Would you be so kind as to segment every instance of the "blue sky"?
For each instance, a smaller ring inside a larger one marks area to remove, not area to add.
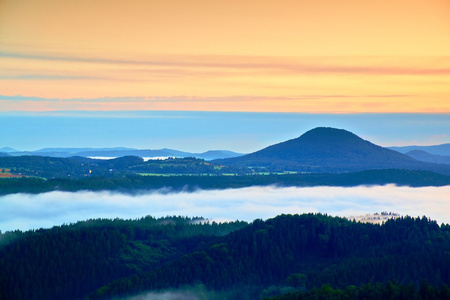
[[[144,149],[155,149],[168,148],[192,152],[203,152],[209,150],[229,150],[244,153],[252,152],[273,144],[297,137],[310,129],[321,126],[334,127],[348,130],[367,140],[382,146],[417,145],[426,145],[450,143],[450,114],[328,114],[220,112],[166,111],[89,112],[71,111],[69,112],[23,113],[17,112],[0,114],[0,147],[10,147],[20,150],[36,150],[48,147],[125,147]]]

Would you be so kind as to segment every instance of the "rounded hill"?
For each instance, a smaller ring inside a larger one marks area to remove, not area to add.
[[[234,158],[218,160],[214,162],[226,165],[237,165],[251,167],[263,167],[271,171],[325,172],[345,172],[358,171],[372,169],[386,169],[390,168],[403,169],[428,169],[433,167],[418,161],[408,156],[392,150],[371,143],[346,130],[326,127],[318,127],[307,132],[297,138],[293,139],[273,145],[253,153]]]

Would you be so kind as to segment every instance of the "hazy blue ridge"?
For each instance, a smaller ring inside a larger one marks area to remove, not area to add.
[[[404,153],[407,155],[417,160],[427,162],[441,164],[450,164],[450,156],[437,155],[433,154],[420,150],[411,150],[411,151]]]
[[[0,152],[7,153],[14,152],[18,152],[18,151],[10,147],[2,147],[4,148],[0,148]]]
[[[114,158],[128,156],[136,156],[148,158],[180,157],[194,157],[209,160],[224,158],[236,157],[244,154],[242,154],[227,150],[211,150],[201,153],[194,153],[165,148],[157,150],[143,149],[137,149],[121,147],[117,147],[113,148],[46,148],[34,151],[18,151],[11,148],[4,148],[14,150],[12,151],[0,151],[0,153],[4,152],[12,156],[37,156],[60,157],[66,158],[75,156],[88,157],[97,157]]]
[[[450,143],[446,143],[446,144],[435,145],[425,146],[414,146],[416,145],[408,146],[399,146],[387,147],[390,149],[403,153],[407,153],[411,151],[416,150],[424,151],[431,154],[436,155],[446,156],[450,156]]]

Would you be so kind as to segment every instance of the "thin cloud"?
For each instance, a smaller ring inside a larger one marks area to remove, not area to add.
[[[390,57],[389,62],[378,62],[379,57],[365,57],[363,62],[360,57],[310,57],[301,59],[295,58],[288,58],[253,56],[207,55],[191,55],[153,56],[149,59],[124,59],[61,55],[49,53],[31,53],[9,52],[1,51],[0,57],[14,59],[53,61],[99,64],[124,65],[135,65],[152,67],[181,68],[203,68],[245,70],[256,70],[260,73],[312,74],[349,74],[372,75],[398,75],[423,76],[450,75],[450,67],[444,66],[435,68],[423,67],[435,61],[435,58],[419,57],[409,58],[415,63],[405,66],[397,66],[398,60],[402,61],[406,58]],[[165,76],[177,77],[177,73],[181,72],[181,76],[187,72],[183,69],[173,70],[161,69],[157,70]],[[347,61],[347,64],[336,63],[338,61]],[[194,75],[197,71],[190,71],[189,74]],[[204,70],[199,73],[205,74]]]
[[[450,198],[450,186],[413,188],[389,186],[343,188],[339,187],[286,188],[266,187],[255,187],[236,189],[173,193],[166,191],[155,191],[135,196],[106,192],[53,192],[35,195],[17,194],[0,197],[0,230],[5,231],[19,229],[24,230],[36,228],[46,228],[65,223],[71,223],[91,218],[137,218],[147,215],[158,217],[170,215],[199,216],[216,220],[241,220],[252,221],[257,218],[267,219],[280,214],[289,214],[317,212],[340,216],[352,216],[385,211],[414,216],[426,216],[439,222],[450,223]]]
[[[88,76],[65,75],[60,75],[56,74],[52,75],[46,74],[22,74],[20,75],[0,75],[0,80],[43,80],[48,81],[69,80],[102,80],[106,79],[104,77]]]
[[[17,103],[19,101],[54,102],[67,101],[65,102],[102,103],[131,102],[138,103],[166,103],[197,102],[205,102],[209,103],[216,102],[236,102],[249,101],[268,100],[287,101],[308,100],[312,100],[332,98],[403,98],[412,97],[411,95],[403,94],[387,94],[365,95],[358,95],[332,94],[328,95],[324,94],[310,95],[286,96],[237,96],[215,97],[199,97],[185,96],[153,97],[111,97],[89,98],[55,98],[33,97],[18,95],[0,95],[0,101],[13,101]]]

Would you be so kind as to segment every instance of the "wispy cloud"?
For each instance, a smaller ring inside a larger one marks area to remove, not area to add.
[[[174,73],[183,74],[183,68],[229,69],[234,70],[265,72],[300,74],[350,74],[373,75],[408,75],[412,76],[435,75],[450,75],[449,60],[445,57],[441,58],[441,64],[437,67],[430,67],[437,58],[421,57],[392,57],[384,58],[368,56],[364,57],[350,57],[346,56],[338,57],[313,57],[296,58],[228,55],[182,55],[153,56],[149,58],[136,59],[116,58],[107,58],[71,55],[64,55],[48,53],[35,53],[9,52],[1,51],[0,58],[4,58],[24,60],[39,60],[44,61],[118,65],[132,65],[152,67],[181,68]],[[160,73],[168,72],[168,69],[158,69]],[[140,69],[147,72],[150,70]]]
[[[0,197],[1,208],[0,217],[0,229],[4,231],[8,230],[46,227],[93,218],[137,218],[149,214],[157,217],[170,215],[201,216],[216,220],[241,220],[252,221],[257,218],[267,219],[283,213],[292,214],[296,213],[319,212],[342,216],[351,216],[384,211],[398,212],[403,215],[420,216],[425,215],[440,222],[450,223],[450,204],[448,197],[450,193],[450,186],[414,188],[390,186],[347,188],[331,187],[297,188],[256,187],[237,189],[174,193],[167,193],[167,191],[157,191],[135,196],[105,192],[80,192],[76,193],[56,192],[35,195],[19,194]]]
[[[47,81],[68,80],[95,80],[106,79],[103,77],[85,76],[65,75],[53,74],[55,75],[45,74],[22,74],[20,75],[0,75],[0,80],[26,80],[24,81],[31,80],[43,80]]]
[[[285,105],[287,113],[289,108],[301,104],[303,107],[311,112],[322,112],[317,102],[331,101],[340,103],[342,112],[347,112],[351,111],[352,101],[359,101],[362,99],[379,99],[366,104],[362,103],[359,106],[384,107],[386,99],[399,99],[404,101],[414,95],[399,94],[348,95],[342,94],[312,94],[310,95],[284,96],[265,96],[261,95],[247,96],[224,96],[220,97],[208,96],[188,96],[182,95],[178,96],[158,97],[111,97],[89,98],[56,98],[30,97],[19,95],[0,95],[0,110],[7,111],[70,111],[76,110],[109,111],[150,110],[155,110],[214,111],[218,106],[225,110],[248,111],[249,109],[244,107],[262,107],[266,104],[273,108],[275,102],[279,108]]]
[[[198,97],[179,95],[181,96],[159,97],[112,97],[90,98],[67,98],[69,99],[57,98],[31,97],[19,95],[0,95],[0,101],[4,100],[21,101],[35,101],[39,102],[46,101],[52,102],[63,101],[78,101],[106,103],[115,102],[165,102],[163,103],[172,102],[188,102],[192,101],[205,102],[217,102],[230,101],[239,102],[245,100],[283,100],[287,101],[323,99],[328,98],[362,98],[360,97],[369,98],[400,98],[411,97],[411,95],[404,94],[404,95],[387,94],[371,95],[345,95],[343,94],[339,95],[314,94],[310,95],[286,96],[238,96],[216,97],[213,96],[209,97]]]
[[[139,56],[135,58],[106,56],[102,57],[50,53],[0,52],[0,61],[5,65],[0,71],[0,88],[5,95],[25,94],[29,96],[41,96],[43,100],[29,103],[27,99],[1,99],[0,110],[5,111],[32,110],[36,111],[79,110],[172,110],[290,112],[329,113],[374,112],[448,112],[450,108],[448,102],[444,101],[449,89],[450,59],[443,57],[379,57],[375,56],[361,57],[322,57],[318,56],[304,57],[281,57],[225,55],[159,55]],[[55,97],[66,102],[54,101]]]

